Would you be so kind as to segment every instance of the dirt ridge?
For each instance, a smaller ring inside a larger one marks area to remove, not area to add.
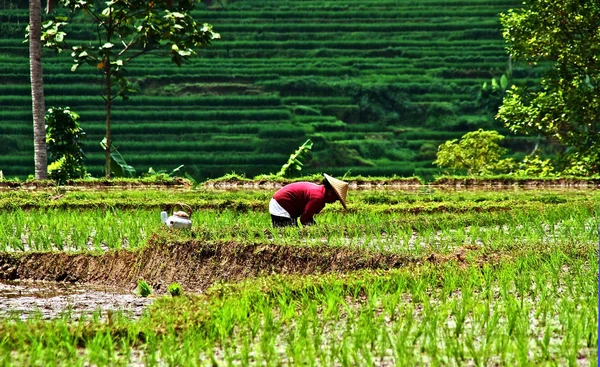
[[[404,255],[375,253],[357,249],[289,246],[269,244],[240,244],[231,242],[215,243],[201,243],[197,241],[191,241],[172,243],[163,243],[159,241],[139,250],[117,250],[98,255],[94,254],[54,252],[14,254],[0,253],[0,279],[11,280],[38,280],[85,283],[114,286],[132,290],[140,279],[144,279],[158,292],[163,292],[170,283],[177,282],[189,291],[202,291],[217,281],[233,282],[256,276],[275,274],[294,274],[303,275],[333,272],[346,272],[364,269],[385,269],[398,268],[419,261],[419,258]]]

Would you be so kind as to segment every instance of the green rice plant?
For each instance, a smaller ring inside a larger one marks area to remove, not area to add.
[[[151,295],[153,291],[152,287],[144,280],[142,279],[137,281],[137,288],[138,294],[142,297],[147,297]]]
[[[595,250],[597,221],[593,211],[598,195],[588,192],[549,193],[539,192],[444,193],[427,191],[411,193],[387,193],[381,196],[355,191],[350,203],[351,211],[342,216],[334,206],[326,208],[318,219],[319,226],[300,231],[293,229],[273,233],[273,243],[296,246],[303,245],[326,246],[366,247],[379,238],[392,241],[384,250],[423,256],[428,249],[437,253],[450,253],[457,246],[480,238],[482,250],[509,256],[504,265],[480,268],[478,264],[467,271],[460,266],[416,271],[414,279],[408,276],[413,268],[384,281],[361,273],[349,287],[329,283],[320,290],[309,283],[302,291],[279,284],[265,287],[241,304],[232,296],[219,319],[218,333],[209,337],[234,360],[243,352],[226,343],[237,327],[257,334],[257,339],[246,338],[246,355],[256,348],[260,359],[279,358],[272,350],[282,335],[298,346],[306,345],[306,358],[298,354],[291,343],[284,348],[288,357],[302,362],[316,358],[337,362],[345,360],[362,362],[371,358],[394,358],[395,363],[421,364],[425,357],[440,361],[455,360],[458,365],[467,360],[484,361],[497,358],[504,364],[540,363],[564,356],[566,363],[581,353],[591,359],[586,349],[597,345],[594,328],[586,325],[596,325],[594,277],[597,270]],[[198,240],[268,241],[263,229],[270,225],[265,206],[272,192],[202,192],[164,193],[158,192],[107,192],[101,193],[69,192],[61,199],[50,199],[47,193],[10,192],[0,198],[10,211],[3,220],[2,237],[29,248],[64,250],[77,238],[88,240],[87,222],[99,227],[96,235],[117,242],[155,222],[154,231],[161,230],[154,209],[173,199],[194,200],[194,205],[213,205],[198,213]],[[560,335],[570,341],[560,346],[544,341],[553,318],[568,326]],[[306,318],[306,337],[283,330],[283,319],[287,324],[299,322],[299,316],[293,315],[297,306]],[[371,311],[379,307],[377,302],[394,323],[384,326]],[[532,314],[542,327],[538,339],[528,334]],[[534,357],[519,353],[520,347],[534,343]],[[569,251],[570,247],[591,249],[587,258]],[[329,348],[315,349],[314,344],[325,345],[338,336],[342,341]],[[267,325],[261,317],[267,307],[275,308]],[[99,338],[90,348],[115,347]],[[273,297],[273,301],[252,309],[261,297]],[[416,343],[422,352],[414,353],[403,343]],[[154,358],[169,351],[167,342],[161,351],[156,347]],[[48,360],[49,353],[33,352],[37,359]],[[190,346],[196,350],[215,352],[204,345]],[[36,205],[46,206],[44,210],[26,209]],[[376,253],[383,246],[376,243],[371,246]],[[112,210],[96,209],[100,205],[110,205]],[[109,358],[95,352],[93,359]],[[154,340],[149,338],[148,350],[152,351]],[[411,237],[418,247],[409,249]],[[485,346],[477,342],[482,336],[486,341]],[[401,305],[406,308],[395,310],[392,305]],[[132,212],[127,207],[143,207]],[[45,344],[34,344],[42,351]],[[82,226],[68,227],[82,221]],[[407,319],[417,320],[409,326]],[[247,321],[247,313],[255,315]],[[340,327],[324,327],[329,323]],[[263,289],[272,289],[266,296]],[[80,210],[68,210],[71,205]],[[394,357],[386,355],[392,349]]]
[[[173,283],[171,283],[167,288],[168,293],[173,297],[183,296],[183,289],[181,285],[179,283],[175,282]]]
[[[199,353],[207,360],[236,362],[253,360],[258,363],[275,362],[285,359],[300,364],[318,360],[329,363],[365,364],[369,361],[416,364],[431,361],[464,364],[467,360],[482,363],[492,360],[505,364],[549,363],[554,359],[566,362],[585,352],[583,339],[576,336],[583,326],[591,323],[595,310],[595,286],[577,291],[583,300],[592,295],[584,304],[580,299],[561,298],[560,292],[553,291],[546,294],[553,299],[540,301],[560,320],[560,325],[572,325],[553,336],[567,339],[573,342],[548,344],[547,354],[536,348],[537,328],[528,322],[535,314],[534,306],[538,303],[537,286],[522,305],[514,281],[523,278],[547,279],[555,265],[586,269],[576,279],[584,280],[594,276],[594,269],[582,267],[583,262],[573,257],[568,244],[563,244],[554,256],[525,252],[520,255],[514,253],[520,265],[509,260],[481,270],[475,262],[464,268],[451,264],[397,270],[377,274],[368,272],[307,277],[281,277],[247,281],[237,285],[219,285],[199,298],[172,298],[161,300],[139,324],[130,321],[120,325],[133,332],[143,329],[145,358],[148,363],[171,353],[174,361]],[[93,348],[98,351],[90,361],[100,361],[112,354],[124,333],[117,333],[107,341],[104,322],[89,320],[83,325],[96,336],[86,339],[85,349]],[[437,283],[447,279],[444,289],[452,293],[443,298]],[[11,333],[4,345],[10,348],[19,333]],[[26,328],[27,322],[19,321],[9,324],[13,328]],[[178,337],[168,331],[161,337],[154,330],[177,330]],[[37,352],[35,357],[49,361],[50,355]],[[569,274],[559,271],[558,276],[563,280],[569,279]],[[36,350],[43,351],[46,346],[32,343]],[[200,315],[195,312],[199,306],[208,310]],[[528,345],[530,354],[521,353],[524,345]],[[591,256],[598,256],[591,245],[588,249]],[[100,354],[100,345],[108,351]],[[22,355],[18,348],[13,357]],[[579,312],[574,312],[574,305],[579,305]],[[180,312],[172,313],[175,306]],[[507,333],[512,324],[512,334]],[[332,312],[337,307],[341,312]]]

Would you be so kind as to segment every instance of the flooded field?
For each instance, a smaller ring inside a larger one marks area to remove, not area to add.
[[[514,189],[462,190],[427,187],[416,190],[351,190],[346,211],[336,204],[326,207],[316,218],[317,225],[297,228],[272,228],[267,206],[273,190],[178,190],[27,192],[0,193],[0,280],[0,301],[0,365],[176,366],[191,365],[374,365],[459,365],[554,365],[591,366],[597,362],[597,287],[600,190],[563,189],[543,190]],[[178,202],[193,207],[191,230],[172,230],[160,222],[160,211],[173,212]],[[148,298],[140,297],[141,283],[152,289]]]
[[[152,301],[152,298],[144,298],[137,295],[133,292],[116,288],[59,282],[35,281],[1,281],[0,286],[0,317],[17,316],[23,320],[37,315],[43,319],[55,319],[68,312],[72,317],[78,317],[84,314],[90,314],[96,311],[101,311],[103,318],[106,311],[123,311],[131,317],[138,318]]]

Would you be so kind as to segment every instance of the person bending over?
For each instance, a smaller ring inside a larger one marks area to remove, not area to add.
[[[346,198],[349,184],[325,174],[324,175],[323,183],[320,185],[309,182],[298,182],[286,185],[275,193],[270,202],[269,207],[273,227],[297,226],[298,217],[303,226],[315,224],[314,215],[319,213],[325,206],[325,205],[339,200],[346,210]]]

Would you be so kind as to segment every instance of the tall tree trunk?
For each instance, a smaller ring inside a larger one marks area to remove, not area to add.
[[[35,175],[36,179],[48,179],[47,167],[48,163],[47,158],[45,118],[45,111],[44,90],[42,69],[41,32],[41,0],[29,0],[29,13],[30,17],[29,28],[30,73],[32,93],[32,108],[33,118]]]

